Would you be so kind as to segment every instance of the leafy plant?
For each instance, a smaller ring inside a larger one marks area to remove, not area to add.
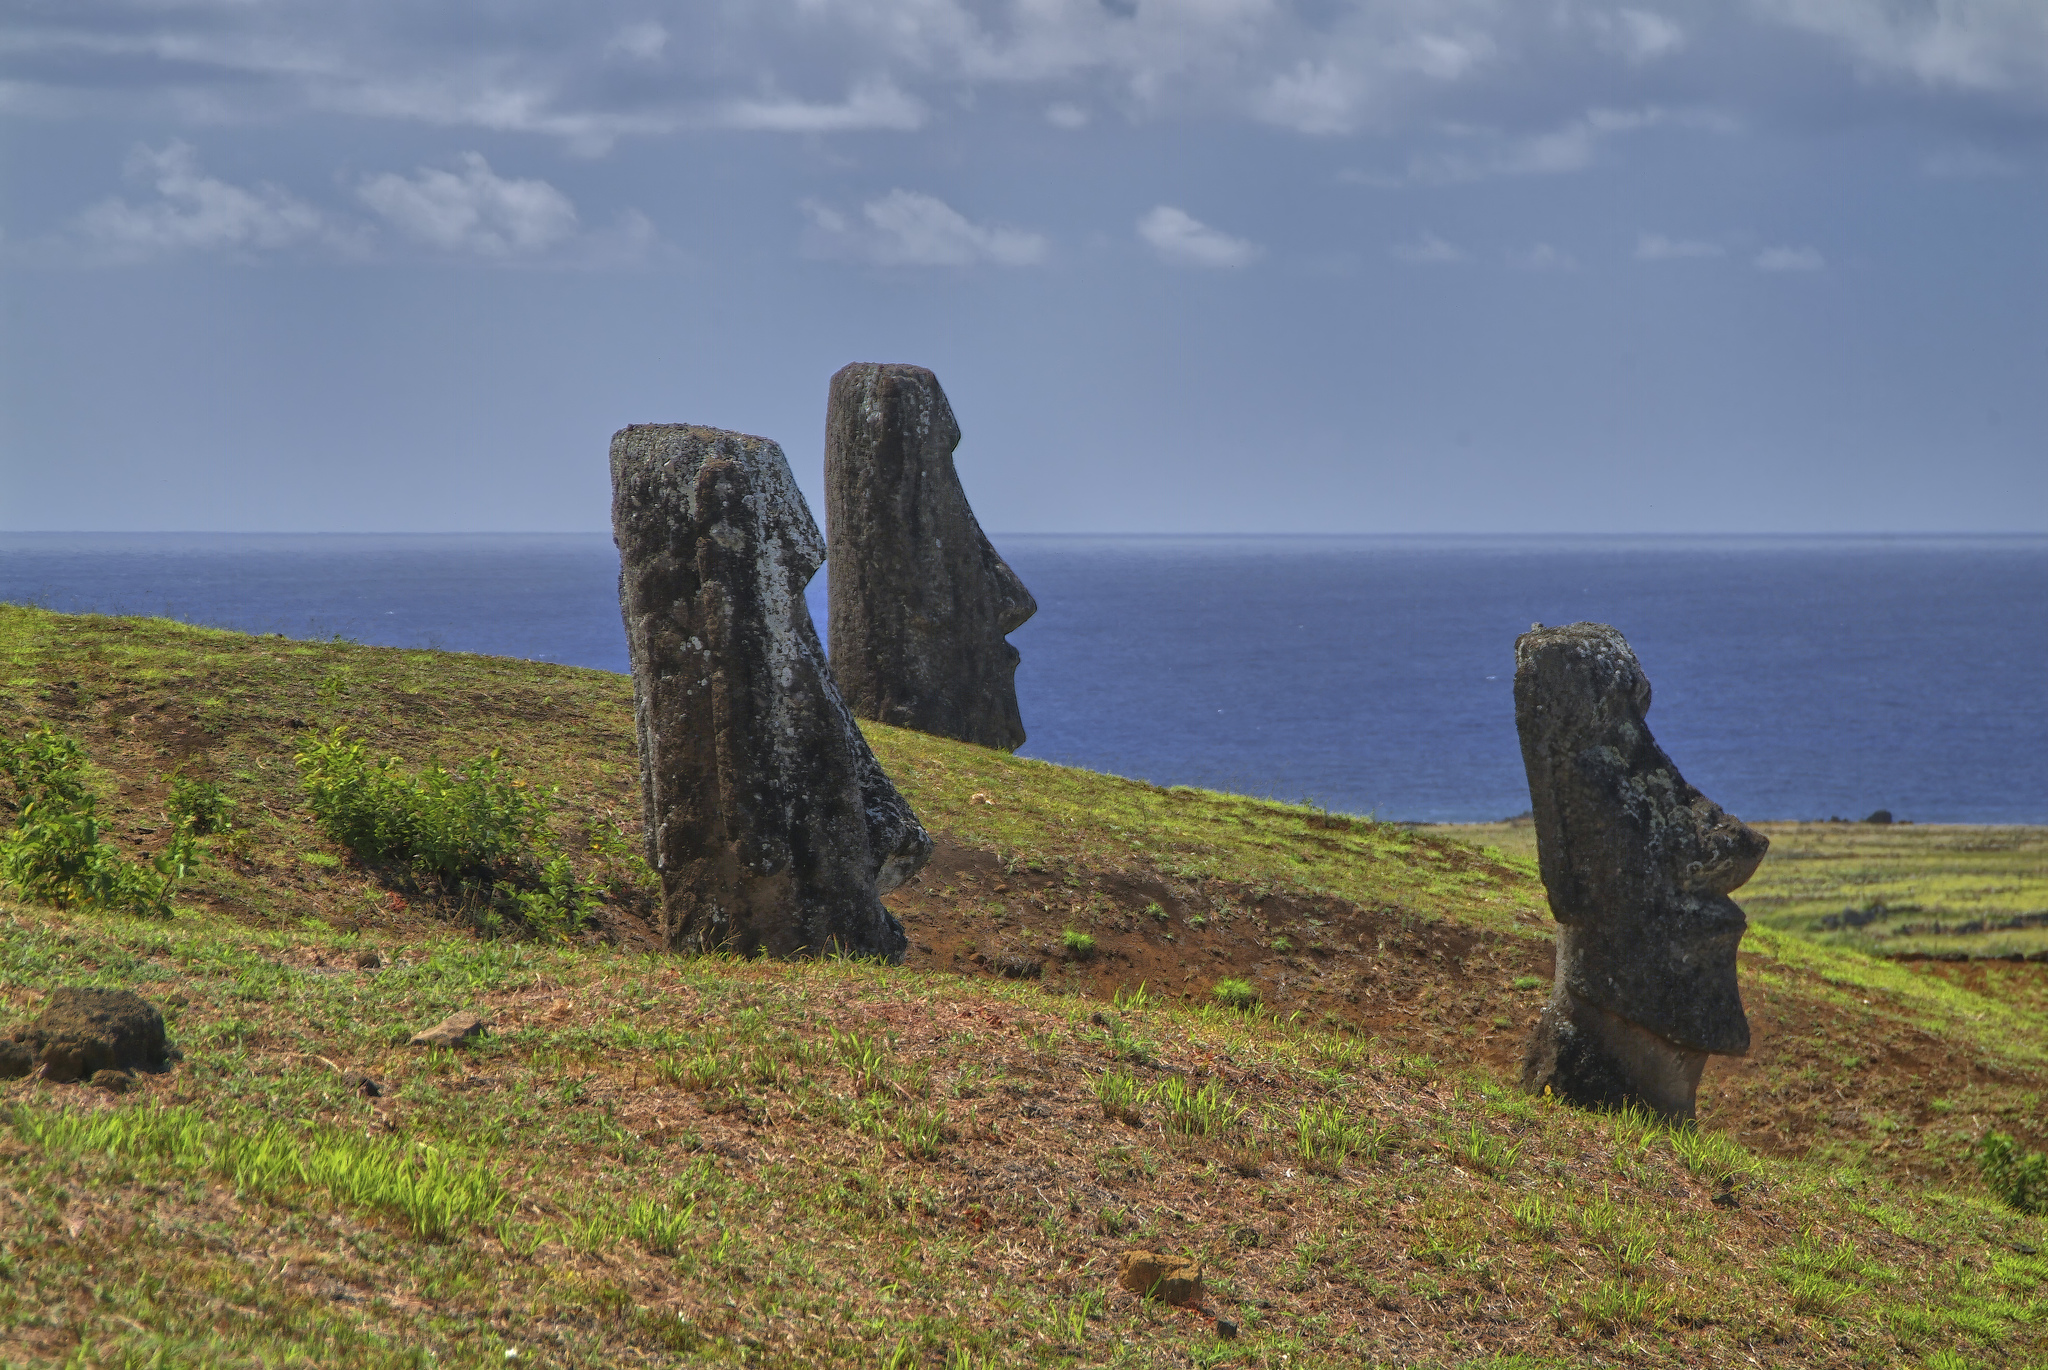
[[[2041,1214],[2048,1211],[2048,1157],[2040,1152],[2021,1152],[2012,1136],[1994,1131],[1985,1136],[1976,1149],[1978,1165],[1988,1187],[2007,1206],[2023,1214]]]
[[[1243,1012],[1254,1009],[1260,1004],[1260,993],[1250,981],[1234,978],[1226,978],[1217,982],[1211,991],[1215,999],[1223,1007]]]
[[[652,1254],[670,1256],[678,1252],[688,1232],[695,1210],[694,1203],[678,1211],[668,1205],[642,1198],[632,1201],[625,1210],[625,1233]]]
[[[235,805],[217,783],[176,775],[169,777],[170,793],[167,809],[174,822],[196,835],[203,836],[228,832],[231,827],[230,814]]]
[[[1087,959],[1093,956],[1097,948],[1096,939],[1090,934],[1070,929],[1063,931],[1062,942],[1066,949],[1077,959]]]
[[[189,823],[179,822],[166,848],[147,867],[128,860],[101,838],[96,799],[84,776],[84,748],[74,739],[44,725],[16,740],[0,739],[0,770],[11,780],[16,796],[16,824],[0,841],[0,880],[20,890],[26,898],[59,907],[99,907],[169,917],[173,892],[198,866],[198,847]]]
[[[295,757],[314,816],[325,835],[369,861],[403,861],[414,870],[451,883],[467,878],[492,878],[496,867],[525,853],[532,843],[541,818],[540,806],[524,781],[506,777],[496,750],[473,760],[458,773],[430,764],[415,775],[404,772],[395,757],[372,761],[365,743],[348,739],[346,727],[313,741]]]
[[[1389,1146],[1394,1136],[1393,1128],[1375,1126],[1351,1119],[1337,1102],[1327,1101],[1320,1104],[1299,1108],[1296,1129],[1298,1155],[1303,1167],[1313,1173],[1332,1175],[1337,1174],[1346,1159],[1357,1155],[1368,1161],[1377,1160]]]

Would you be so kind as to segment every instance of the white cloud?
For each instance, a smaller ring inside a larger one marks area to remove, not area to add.
[[[1537,243],[1526,249],[1511,252],[1508,257],[1511,264],[1521,269],[1535,271],[1575,271],[1579,264],[1573,257],[1548,243]]]
[[[666,27],[658,21],[646,20],[625,25],[617,30],[606,46],[606,53],[643,61],[657,61],[663,56],[670,34]]]
[[[410,178],[387,172],[364,180],[357,188],[357,196],[374,212],[409,238],[439,249],[497,258],[539,254],[576,236],[579,226],[576,210],[568,198],[545,181],[499,177],[478,152],[463,153],[460,171],[421,168]]]
[[[1593,166],[1604,142],[1617,136],[1665,125],[1677,125],[1725,132],[1730,126],[1725,118],[1707,111],[1650,107],[1638,109],[1594,108],[1552,129],[1526,136],[1506,137],[1491,129],[1454,129],[1466,142],[1478,145],[1475,149],[1453,148],[1419,155],[1411,160],[1406,180],[1425,184],[1452,184],[1502,176],[1568,175]]]
[[[1901,4],[1882,0],[1752,0],[1753,8],[1766,18],[1834,40],[1868,73],[1905,76],[1925,86],[1970,91],[2028,91],[2038,98],[2048,81],[2048,6],[2037,0],[1934,0],[1930,3]]]
[[[1140,238],[1150,245],[1164,261],[1177,265],[1225,269],[1245,266],[1262,255],[1263,249],[1249,241],[1231,236],[1208,226],[1175,206],[1159,205],[1137,220],[1136,230]]]
[[[1080,130],[1090,122],[1090,116],[1087,110],[1072,103],[1061,102],[1049,105],[1043,113],[1046,121],[1056,127],[1070,131]]]
[[[1672,239],[1660,234],[1644,233],[1640,236],[1633,256],[1639,261],[1664,261],[1725,257],[1727,251],[1719,244],[1708,241]]]
[[[1307,134],[1342,134],[1355,128],[1365,87],[1355,74],[1333,62],[1303,61],[1290,70],[1274,76],[1266,89],[1253,102],[1254,113],[1263,120]]]
[[[858,222],[832,207],[810,202],[802,206],[813,227],[805,248],[814,256],[859,258],[884,266],[969,266],[984,263],[1014,267],[1038,265],[1049,256],[1049,242],[1043,235],[1013,228],[974,223],[940,199],[923,193],[895,189],[863,205]]]
[[[1635,65],[1641,65],[1676,53],[1686,45],[1687,35],[1683,27],[1663,14],[1623,7],[1610,14],[1597,14],[1590,17],[1590,22],[1601,47]]]
[[[1826,260],[1819,251],[1811,247],[1774,246],[1762,249],[1753,260],[1753,265],[1760,270],[1774,272],[1794,272],[1817,271],[1824,269]]]
[[[139,146],[128,157],[127,176],[150,186],[158,197],[136,205],[114,197],[84,210],[73,223],[76,233],[94,246],[122,257],[147,257],[186,251],[272,251],[314,242],[338,245],[343,241],[319,210],[269,183],[247,189],[201,173],[193,147],[175,139],[159,151]]]
[[[1393,256],[1401,260],[1419,264],[1449,264],[1468,260],[1466,252],[1425,229],[1415,241],[1394,246],[1391,250]]]
[[[715,122],[730,129],[798,133],[825,133],[876,130],[915,131],[923,126],[927,117],[924,105],[885,79],[855,84],[846,101],[836,104],[821,104],[792,100],[736,100],[725,103],[718,110]]]

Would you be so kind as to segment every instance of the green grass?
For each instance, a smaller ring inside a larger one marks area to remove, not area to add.
[[[1108,1001],[1075,988],[844,962],[784,964],[639,955],[589,935],[553,939],[509,924],[492,939],[431,883],[389,880],[318,828],[290,760],[311,734],[345,724],[416,774],[498,750],[506,774],[548,797],[538,822],[617,927],[646,904],[619,858],[638,834],[629,691],[619,678],[520,662],[240,637],[149,620],[80,619],[0,608],[0,686],[15,734],[42,719],[80,738],[108,840],[128,859],[153,860],[170,834],[174,776],[217,786],[227,814],[168,920],[0,901],[0,1031],[20,1025],[53,983],[128,986],[161,1004],[184,1061],[124,1097],[30,1081],[0,1083],[0,1364],[623,1365],[2035,1365],[2048,1358],[2048,1220],[2006,1206],[1978,1177],[1974,1149],[1988,1129],[2027,1133],[2048,1073],[2037,1005],[1763,927],[1746,943],[1742,975],[1760,1033],[1751,1059],[1710,1068],[1712,1096],[1787,1145],[1747,1146],[1728,1129],[1577,1112],[1512,1089],[1515,1042],[1484,1046],[1487,1018],[1441,1012],[1424,984],[1396,1003],[1399,1041],[1335,1031],[1317,1018],[1121,988]],[[1462,940],[1441,942],[1480,1000],[1536,1002],[1519,956],[1548,934],[1539,886],[1516,857],[1364,820],[1073,771],[875,727],[875,747],[933,830],[1012,869],[1226,891],[1200,915],[1275,941],[1253,911],[1262,890],[1390,910],[1389,936],[1452,919]],[[1115,1289],[1117,1255],[1137,1245],[1198,1258],[1238,1338]],[[1305,966],[1353,958],[1398,992],[1400,959],[1288,925]],[[406,1048],[409,1033],[461,1008],[485,1015],[489,1033],[458,1052]],[[1944,1076],[1911,1074],[1940,1052],[1962,1063]],[[1146,927],[1184,928],[1157,900]]]

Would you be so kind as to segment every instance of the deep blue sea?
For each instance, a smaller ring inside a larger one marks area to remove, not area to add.
[[[1513,639],[1533,622],[1608,621],[1629,636],[1655,688],[1651,727],[1690,781],[1735,813],[1754,818],[1860,817],[1879,807],[1921,822],[2048,822],[2048,538],[1138,538],[1013,536],[994,539],[1040,603],[1038,615],[1011,637],[1024,655],[1017,683],[1032,756],[1153,780],[1224,788],[1403,820],[1477,822],[1528,808],[1512,713]],[[607,536],[167,535],[0,534],[0,599],[71,611],[154,614],[251,631],[510,655],[623,671],[627,665],[616,599],[617,558]],[[811,587],[814,614],[823,625],[824,574]]]

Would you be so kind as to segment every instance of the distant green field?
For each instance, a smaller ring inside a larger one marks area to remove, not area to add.
[[[1963,953],[1981,958],[2048,951],[2048,827],[1834,823],[1760,823],[1753,825],[1770,837],[1772,848],[1756,876],[1735,895],[1756,924],[1879,955]],[[1534,862],[1535,830],[1526,824],[1445,825],[1428,831],[1498,848],[1508,856]]]

